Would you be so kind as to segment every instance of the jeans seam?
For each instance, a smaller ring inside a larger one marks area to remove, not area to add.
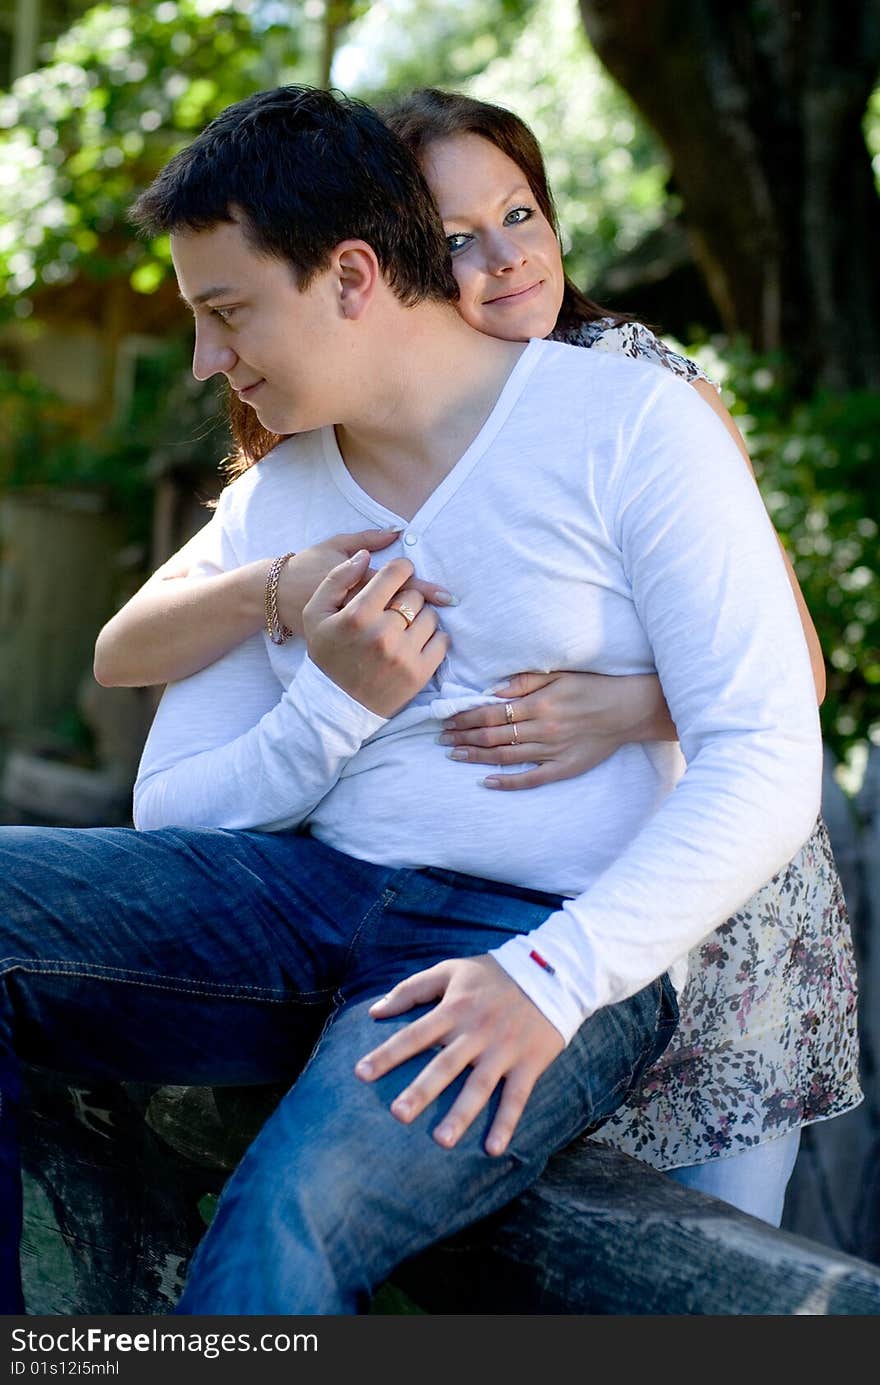
[[[338,996],[334,995],[331,1009],[326,1017],[320,1033],[317,1038],[307,1059],[296,1078],[298,1083],[314,1063],[320,1048],[326,1038],[333,1023],[344,1007]]]
[[[628,1083],[633,1084],[637,1072],[641,1075],[647,1070],[649,1055],[656,1051],[661,1030],[670,1028],[670,1018],[665,980],[663,974],[652,983],[652,988],[656,988],[656,1009],[653,1027],[649,1038],[642,1048],[632,1066]]]
[[[347,973],[350,960],[363,931],[374,915],[384,910],[399,897],[400,891],[390,887],[385,887],[381,895],[370,907],[361,920],[352,938],[344,961],[343,972]],[[324,1041],[333,1023],[345,1008],[345,1001],[341,987],[336,987],[332,994],[331,1009],[310,1054],[297,1079],[298,1082],[313,1064]]]
[[[389,887],[384,887],[380,897],[376,899],[361,919],[349,943],[342,966],[342,978],[348,977],[349,967],[364,930],[375,916],[383,911],[398,898],[399,891]],[[334,995],[339,996],[339,988],[335,988]]]
[[[115,967],[103,964],[94,964],[91,968],[68,964],[62,959],[49,959],[37,962],[32,959],[6,958],[0,964],[0,971],[5,975],[17,970],[39,975],[55,975],[136,985],[146,988],[220,999],[251,999],[274,1004],[297,1003],[321,1003],[331,995],[331,991],[316,991],[288,994],[275,988],[261,987],[246,983],[237,988],[230,988],[226,983],[189,980],[165,975]]]
[[[661,1026],[669,1026],[668,1003],[670,995],[675,1001],[675,991],[671,984],[662,976],[656,979],[657,991],[657,1007],[653,1026],[650,1036],[641,1049],[637,1057],[632,1060],[629,1073],[621,1077],[605,1096],[604,1105],[611,1101],[615,1103],[609,1114],[598,1121],[592,1119],[581,1126],[580,1130],[571,1138],[577,1138],[579,1134],[593,1134],[599,1130],[637,1087],[638,1083],[649,1068],[646,1061],[651,1050],[656,1047]]]

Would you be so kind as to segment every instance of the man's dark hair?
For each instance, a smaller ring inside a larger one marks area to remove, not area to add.
[[[425,300],[457,300],[458,293],[438,212],[414,156],[367,105],[339,94],[301,86],[288,86],[258,93],[225,109],[190,145],[173,157],[131,209],[131,221],[146,233],[205,230],[237,219],[253,249],[289,262],[302,289],[327,265],[333,248],[344,239],[364,239],[374,249],[387,283],[407,307]]]

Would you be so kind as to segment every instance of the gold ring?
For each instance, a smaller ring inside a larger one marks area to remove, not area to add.
[[[515,745],[518,744],[518,736],[517,727],[515,722],[511,722],[512,730],[513,735],[511,744]]]
[[[515,718],[513,704],[509,701],[505,703],[505,715],[507,723],[514,724]]]
[[[407,629],[411,626],[415,619],[417,614],[410,606],[403,602],[399,604],[391,605],[387,608],[397,613],[403,617],[406,623]]]

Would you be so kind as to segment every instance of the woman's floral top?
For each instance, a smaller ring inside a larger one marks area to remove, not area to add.
[[[663,1170],[731,1155],[803,1125],[838,1115],[859,1103],[856,972],[845,901],[825,825],[822,820],[792,862],[689,956],[689,980],[679,999],[682,1020],[668,1048],[627,1103],[602,1128],[598,1138]],[[559,337],[571,343],[653,362],[690,381],[708,378],[696,363],[674,352],[641,324],[602,319]]]

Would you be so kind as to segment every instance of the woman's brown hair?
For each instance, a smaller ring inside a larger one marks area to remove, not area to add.
[[[386,104],[380,111],[387,125],[420,160],[432,142],[462,134],[474,134],[492,143],[523,171],[539,208],[558,235],[558,219],[538,141],[526,123],[508,109],[459,94],[424,87]],[[263,427],[252,410],[229,391],[229,419],[235,448],[225,467],[230,480],[264,457],[282,438]],[[627,320],[625,315],[609,312],[584,295],[566,274],[563,298],[555,331],[570,332],[582,324],[608,317],[618,322]]]

